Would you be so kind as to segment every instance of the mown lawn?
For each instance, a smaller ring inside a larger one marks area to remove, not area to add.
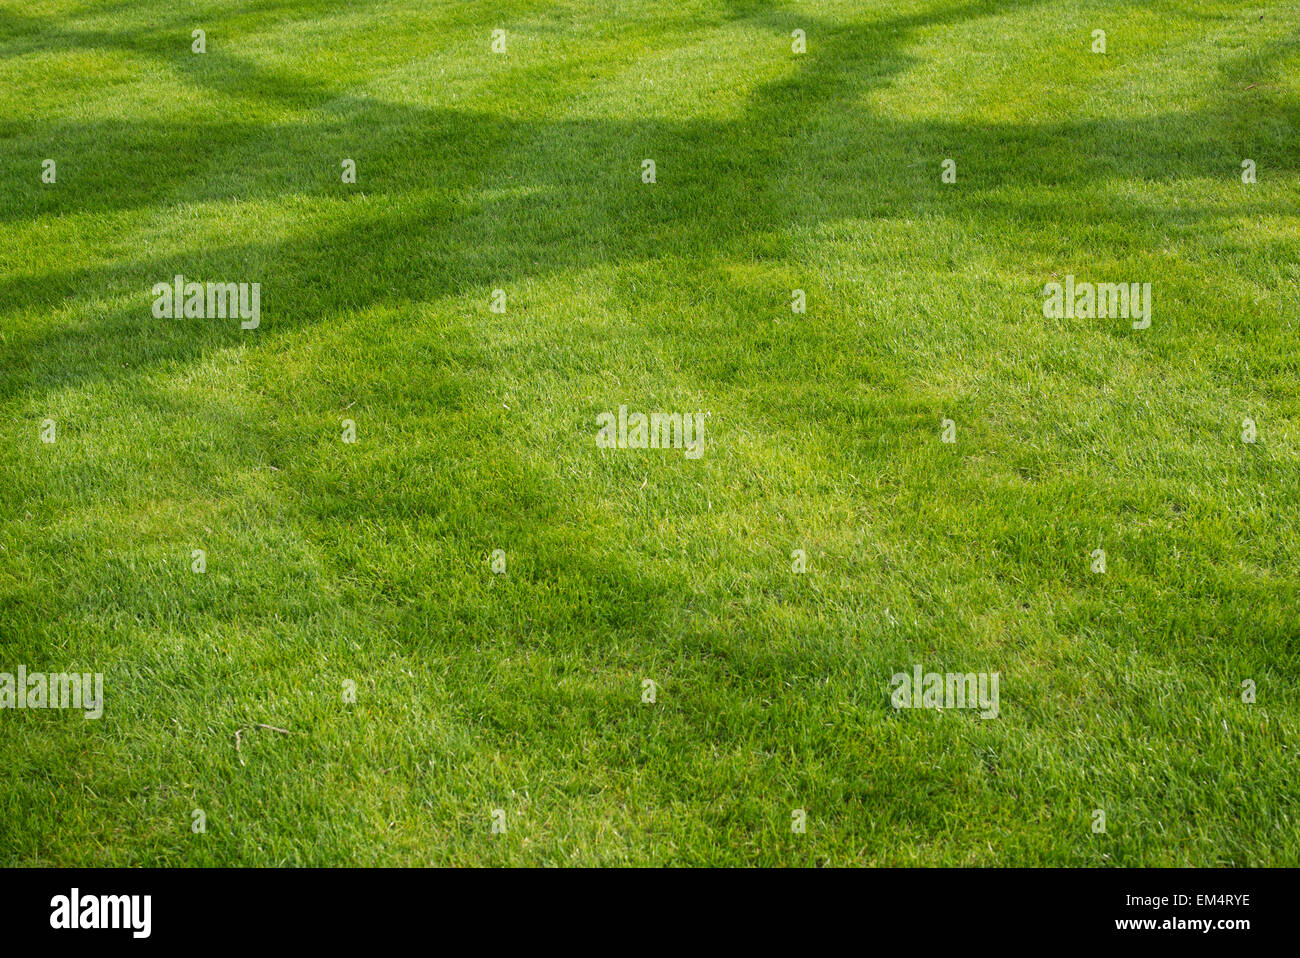
[[[12,865],[246,864],[1300,865],[1300,2],[944,0],[394,2],[0,0],[0,671],[103,672],[105,711],[0,710],[0,863]],[[892,708],[890,678],[914,668],[1000,675],[1000,714]],[[178,274],[199,282],[261,283],[260,326],[216,318],[155,319],[151,287]],[[597,447],[597,416],[619,409],[705,414],[704,452]],[[1151,283],[1151,323],[1043,315],[1047,282]]]

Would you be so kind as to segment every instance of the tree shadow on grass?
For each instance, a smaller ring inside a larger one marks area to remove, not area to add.
[[[909,67],[908,31],[1027,5],[986,1],[846,28],[772,13],[762,4],[732,4],[738,16],[818,30],[819,41],[791,78],[759,87],[740,117],[730,120],[575,120],[527,122],[482,111],[415,108],[368,98],[341,98],[323,86],[281,96],[278,81],[251,72],[245,86],[218,78],[231,91],[296,109],[332,96],[330,115],[280,123],[119,121],[62,124],[56,131],[69,156],[99,158],[81,193],[56,193],[46,213],[137,212],[163,223],[184,204],[229,203],[233,232],[246,238],[93,266],[58,264],[0,278],[0,313],[71,309],[7,335],[0,396],[31,398],[90,381],[129,382],[157,368],[195,364],[211,351],[247,341],[266,345],[350,311],[436,302],[450,296],[607,265],[645,266],[680,284],[731,256],[780,258],[791,230],[827,230],[844,220],[934,218],[977,236],[993,233],[1028,255],[1057,228],[1060,206],[1013,189],[1026,184],[1078,194],[1138,181],[1171,183],[1235,168],[1238,157],[1223,145],[1220,116],[1196,110],[1146,118],[1000,125],[900,120],[862,110],[861,93]],[[474,666],[464,649],[492,628],[506,644],[540,646],[543,636],[597,662],[610,635],[632,638],[636,654],[612,654],[610,668],[634,669],[656,645],[664,673],[687,661],[723,683],[743,669],[774,696],[784,693],[782,662],[727,662],[728,633],[681,615],[691,596],[688,568],[566,535],[574,489],[560,472],[498,455],[491,480],[447,471],[436,486],[417,469],[423,450],[402,450],[389,474],[362,473],[340,487],[295,475],[284,479],[299,507],[340,542],[322,552],[336,581],[362,582],[355,594],[397,642],[420,647],[440,641],[463,670]],[[375,521],[414,529],[415,519],[440,514],[456,482],[486,498],[462,497],[455,505],[477,511],[433,525],[432,533],[464,546],[492,533],[500,542],[529,542],[537,554],[537,578],[552,586],[550,603],[537,603],[526,586],[515,597],[481,596],[470,606],[445,575],[438,594],[421,593],[419,575],[452,562],[445,553],[411,566],[400,590],[384,592],[394,573],[354,544],[363,534],[347,522],[360,504]],[[154,321],[149,311],[149,287],[178,273],[197,280],[260,281],[264,288],[264,326],[252,335],[213,321]],[[1091,228],[1155,245],[1167,225],[1195,226],[1220,212],[1212,203],[1167,208],[1132,201],[1088,210]],[[281,201],[323,206],[324,221],[309,215],[288,238],[260,239],[261,215]],[[777,731],[721,727],[697,710],[688,742],[770,741]],[[189,599],[180,609],[183,626],[205,616],[246,621],[264,614],[270,603],[223,601],[219,613]],[[35,609],[51,635],[67,621],[45,613],[68,605],[54,590],[0,599],[15,614]],[[800,652],[801,668],[830,675],[841,652],[831,643]],[[948,154],[962,157],[962,188],[945,192],[937,181],[937,161]],[[359,160],[361,187],[339,184],[337,162],[344,155]],[[75,327],[65,322],[80,300],[112,299]],[[1272,169],[1293,173],[1296,161],[1276,141],[1268,144]],[[1297,207],[1253,200],[1235,213],[1294,214]],[[538,729],[560,704],[554,696],[532,695]],[[500,665],[503,684],[525,685],[526,662]],[[647,189],[638,177],[645,156],[659,161],[659,183]],[[514,728],[514,698],[503,696],[498,736]],[[544,754],[555,747],[540,734],[510,744]],[[741,342],[722,346],[736,362],[755,362]],[[827,130],[815,111],[836,111],[844,121]],[[696,366],[698,380],[725,375],[719,366]],[[102,589],[84,603],[117,603],[116,594]],[[150,179],[139,181],[140,158],[150,157]],[[811,131],[818,134],[818,154],[803,151]],[[672,337],[684,352],[695,330]],[[1271,117],[1285,123],[1289,106]]]
[[[736,119],[524,121],[481,111],[415,107],[352,96],[230,62],[194,75],[222,92],[254,90],[289,108],[329,104],[329,113],[271,125],[218,119],[194,123],[112,120],[60,124],[49,133],[86,172],[77,187],[46,192],[45,208],[67,214],[136,210],[163,223],[180,204],[230,203],[228,230],[249,238],[88,267],[57,264],[0,279],[0,312],[53,310],[84,297],[116,297],[116,304],[76,327],[35,322],[10,335],[0,394],[5,399],[89,381],[132,377],[153,366],[194,362],[213,349],[302,328],[341,311],[436,301],[455,294],[609,264],[705,264],[779,248],[792,229],[819,229],[846,220],[935,216],[959,230],[992,231],[1030,253],[1059,223],[1056,210],[1023,195],[1022,186],[1104,194],[1109,186],[1232,173],[1240,159],[1222,140],[1219,115],[1200,110],[1127,119],[988,125],[894,119],[862,108],[860,97],[913,64],[905,46],[912,31],[1034,6],[1033,0],[981,0],[862,24],[827,24],[753,3],[732,3],[732,14],[784,32],[795,23],[816,34],[817,42],[788,77],[760,86]],[[152,319],[148,290],[178,273],[198,281],[261,282],[264,324],[256,334],[241,333],[237,324]],[[1155,244],[1168,226],[1190,226],[1221,212],[1209,204],[1164,209],[1130,199],[1110,206],[1087,205],[1088,228]],[[288,200],[330,204],[325,229],[308,215],[301,230],[285,238],[259,240],[266,205]],[[56,31],[42,42],[71,47],[115,46],[163,58],[160,41],[123,32]],[[938,161],[953,154],[963,158],[962,188],[948,191],[938,184]],[[1293,172],[1297,159],[1272,141],[1257,151],[1274,171]],[[1237,214],[1295,214],[1299,206],[1251,200]],[[338,162],[345,156],[358,162],[359,186],[340,184]],[[641,184],[640,164],[648,156],[658,163],[658,184]],[[11,124],[11,136],[32,138],[40,124]],[[1271,112],[1284,125],[1294,111],[1286,103]],[[828,110],[843,118],[832,127],[817,120]]]

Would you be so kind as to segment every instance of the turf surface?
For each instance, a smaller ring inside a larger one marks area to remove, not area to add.
[[[957,0],[878,2],[89,2],[0,0],[0,672],[103,672],[104,717],[48,709],[0,710],[0,864],[481,864],[1300,865],[1300,634],[1300,138],[1300,3]],[[1000,675],[1000,714],[892,707],[891,675],[936,671]],[[219,318],[154,318],[152,288],[179,275],[198,282],[260,283],[260,325]],[[620,409],[704,415],[704,452],[597,447],[597,416]],[[1044,316],[1044,285],[1066,280],[1152,284],[1151,319]]]

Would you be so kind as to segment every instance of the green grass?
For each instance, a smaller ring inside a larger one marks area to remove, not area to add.
[[[99,2],[0,0],[0,670],[104,672],[106,713],[0,710],[0,863],[13,865],[442,864],[1300,865],[1300,669],[1300,2],[943,0],[761,2]],[[891,708],[889,678],[918,663],[928,671],[999,672],[1000,716]],[[194,280],[262,283],[261,327],[214,319],[154,320],[150,287],[179,273]],[[618,408],[708,413],[704,453],[596,448],[596,415]],[[1044,318],[1042,286],[1070,274],[1092,282],[1151,282],[1153,321]]]

